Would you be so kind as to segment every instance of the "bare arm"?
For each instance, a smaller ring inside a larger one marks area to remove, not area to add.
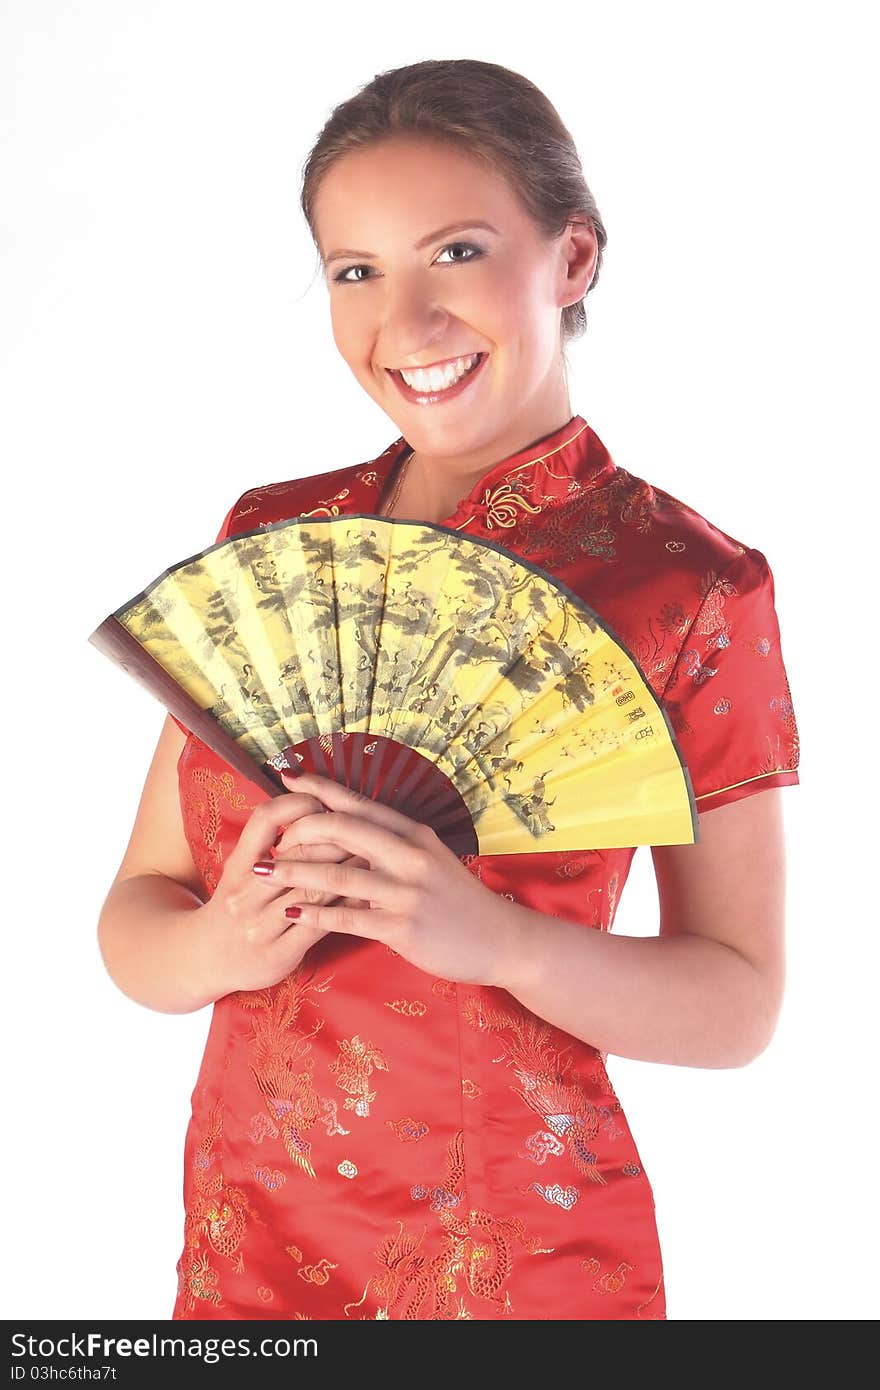
[[[780,788],[759,792],[700,816],[700,844],[652,848],[660,902],[660,934],[655,937],[627,937],[588,928],[517,906],[509,917],[512,929],[496,980],[536,1014],[607,1053],[661,1063],[714,1068],[745,1066],[767,1046],[774,1032],[783,996],[785,967],[784,936],[785,856]]]
[[[124,994],[147,1007],[170,1013],[189,1012],[204,1006],[215,997],[209,980],[207,943],[197,911],[203,904],[203,890],[185,838],[177,791],[177,763],[186,739],[170,718],[165,721],[146,779],[130,840],[121,864],[102,907],[98,927],[99,945],[106,969]]]

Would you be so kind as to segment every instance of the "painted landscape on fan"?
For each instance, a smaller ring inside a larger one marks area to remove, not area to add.
[[[428,765],[470,825],[480,854],[695,842],[697,819],[691,783],[668,717],[631,654],[595,612],[563,584],[499,545],[433,524],[363,515],[293,518],[221,542],[174,566],[111,616],[261,769],[292,765],[306,746],[337,750],[346,742],[345,779],[354,771],[364,787],[367,759],[397,757],[399,765],[427,765],[408,780],[429,787]]]

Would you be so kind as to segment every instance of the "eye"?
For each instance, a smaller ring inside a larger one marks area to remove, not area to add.
[[[464,250],[470,253],[464,258],[459,258],[444,263],[447,265],[466,264],[485,255],[483,248],[470,243],[458,242],[448,244],[440,249],[438,256],[452,250]],[[351,271],[368,270],[372,268],[366,265],[360,264],[343,268],[333,276],[334,283],[349,284],[362,283],[363,279],[374,278],[369,276],[356,279],[347,278]]]
[[[473,252],[475,255],[469,255],[464,261],[460,260],[447,263],[450,264],[459,264],[466,263],[483,255],[481,248],[468,243],[461,242],[459,243],[452,243],[447,246],[442,248],[440,254],[447,250],[462,249]]]

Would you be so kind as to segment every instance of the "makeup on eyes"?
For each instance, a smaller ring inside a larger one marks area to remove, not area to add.
[[[469,264],[483,257],[486,253],[485,249],[471,243],[463,242],[453,242],[443,246],[438,254],[454,248],[463,248],[473,253],[465,259],[459,259],[444,263],[449,266]],[[363,283],[363,279],[349,280],[344,278],[350,270],[361,269],[366,269],[370,267],[360,263],[354,263],[343,267],[331,277],[334,283],[341,284],[352,284]]]

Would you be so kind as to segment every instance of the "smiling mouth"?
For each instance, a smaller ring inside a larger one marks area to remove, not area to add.
[[[489,353],[481,352],[473,354],[462,354],[459,358],[447,359],[452,362],[473,357],[473,362],[462,374],[447,385],[441,384],[420,389],[407,384],[400,370],[389,368],[385,369],[394,381],[402,395],[409,401],[423,405],[430,405],[453,399],[464,390],[479,373]]]

